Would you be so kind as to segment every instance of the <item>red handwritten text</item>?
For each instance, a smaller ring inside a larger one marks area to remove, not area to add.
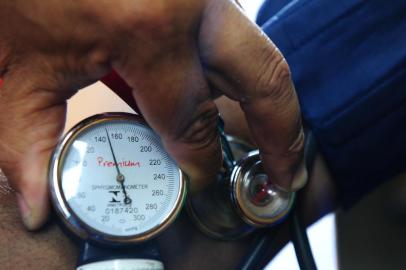
[[[140,168],[140,163],[139,161],[123,160],[119,162],[118,161],[118,166],[121,167],[136,167]],[[115,167],[117,166],[115,162],[113,161],[104,160],[104,158],[102,157],[97,157],[97,162],[98,166],[105,167]]]

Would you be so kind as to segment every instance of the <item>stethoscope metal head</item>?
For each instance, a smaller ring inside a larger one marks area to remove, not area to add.
[[[219,173],[213,183],[200,193],[189,195],[187,206],[189,215],[201,231],[213,238],[225,240],[239,239],[262,227],[269,227],[278,224],[287,217],[295,198],[295,193],[291,193],[283,191],[273,184],[264,171],[258,150],[232,137],[221,134],[224,156],[223,168]],[[239,161],[234,161],[235,156]]]
[[[282,190],[273,184],[263,169],[258,149],[249,153],[243,158],[238,161],[234,168],[230,177],[231,192],[231,196],[234,207],[241,218],[246,223],[255,227],[261,227],[273,225],[278,223],[286,217],[293,204],[295,193],[287,192]]]

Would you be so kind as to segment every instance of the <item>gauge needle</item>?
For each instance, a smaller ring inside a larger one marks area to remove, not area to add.
[[[127,204],[131,204],[132,200],[131,199],[127,194],[124,183],[125,179],[124,175],[120,173],[119,165],[116,158],[112,145],[107,129],[105,129],[109,145],[113,158],[117,172],[117,174],[116,181],[120,183],[124,196],[124,203]]]

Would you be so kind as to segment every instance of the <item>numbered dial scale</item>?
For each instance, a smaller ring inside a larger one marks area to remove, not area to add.
[[[56,211],[68,229],[81,238],[109,244],[131,244],[144,241],[155,236],[166,228],[175,218],[181,209],[186,192],[186,185],[185,178],[177,165],[164,149],[158,136],[146,124],[140,117],[134,115],[121,113],[110,113],[91,117],[83,121],[69,131],[56,148],[50,164],[50,185],[52,202]]]

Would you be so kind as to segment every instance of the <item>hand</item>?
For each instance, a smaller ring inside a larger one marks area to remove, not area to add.
[[[131,93],[147,121],[160,135],[167,150],[192,180],[192,188],[197,189],[213,178],[221,163],[220,145],[216,128],[218,109],[211,98],[223,94],[239,103],[247,119],[252,136],[259,146],[266,171],[276,184],[286,189],[296,189],[304,184],[305,170],[300,164],[302,159],[303,137],[299,107],[287,64],[278,50],[264,34],[244,16],[236,4],[228,0],[160,0],[156,1],[136,0],[98,1],[91,0],[75,1],[10,1],[0,0],[0,75],[4,80],[0,90],[0,165],[16,191],[24,222],[29,229],[37,229],[46,219],[49,207],[47,191],[47,165],[52,151],[63,129],[67,99],[79,89],[96,81],[114,68],[133,89]]]

